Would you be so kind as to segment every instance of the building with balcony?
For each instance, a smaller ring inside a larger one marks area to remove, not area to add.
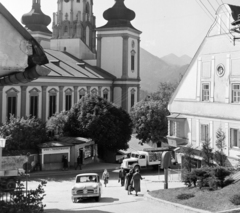
[[[228,158],[229,164],[236,165],[240,159],[240,38],[240,7],[223,3],[218,9],[216,14],[216,18],[214,22],[196,53],[186,73],[171,99],[168,107],[171,114],[168,118],[168,142],[170,146],[178,147],[190,145],[196,150],[200,150],[203,141],[209,140],[212,148],[217,151],[216,140],[216,132],[221,128],[225,135],[225,146],[224,151]]]

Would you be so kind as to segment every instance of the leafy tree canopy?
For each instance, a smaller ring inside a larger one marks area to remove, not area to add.
[[[67,132],[69,136],[76,136],[87,137],[93,139],[100,149],[107,149],[114,152],[120,149],[127,149],[128,147],[127,142],[131,139],[132,129],[132,122],[129,114],[122,109],[117,107],[111,103],[101,97],[94,95],[88,95],[83,97],[79,103],[75,104],[69,112],[67,121],[63,131]]]
[[[155,143],[160,143],[167,134],[168,128],[168,124],[166,116],[169,115],[169,112],[164,105],[163,105],[158,101],[157,101],[150,99],[146,99],[139,102],[132,108],[131,112],[131,116],[137,135],[136,137],[144,142],[149,142],[151,141]]]
[[[162,106],[167,107],[167,106],[169,102],[171,97],[176,89],[178,85],[178,82],[174,83],[170,82],[160,82],[158,88],[157,92],[153,93],[152,95],[152,99],[155,100],[159,101]]]
[[[27,117],[28,118],[14,118],[12,115],[10,118],[4,125],[0,126],[0,135],[7,140],[6,143],[5,150],[8,151],[12,150],[31,149],[36,149],[38,144],[40,144],[48,140],[46,126],[44,122],[43,122],[39,119]]]

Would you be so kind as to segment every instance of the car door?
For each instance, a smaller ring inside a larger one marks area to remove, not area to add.
[[[139,156],[139,164],[142,168],[142,166],[146,166],[147,165],[146,162],[146,156],[142,154]]]

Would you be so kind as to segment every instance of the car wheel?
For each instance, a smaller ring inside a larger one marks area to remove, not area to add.
[[[94,199],[96,200],[94,201],[99,202],[100,198],[100,196],[99,196]]]
[[[16,181],[13,179],[9,179],[6,184],[6,186],[5,184],[6,190],[10,191],[14,191],[16,187]]]

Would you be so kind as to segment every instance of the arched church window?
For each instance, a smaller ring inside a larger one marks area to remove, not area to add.
[[[64,26],[64,33],[67,33],[68,31],[68,27],[66,26]]]
[[[135,57],[136,53],[133,49],[131,52],[131,71],[134,72],[135,68]]]
[[[108,97],[109,91],[106,87],[103,91],[103,98],[107,100],[108,100]]]
[[[89,21],[90,9],[89,10],[90,7],[88,2],[86,5],[85,13],[86,17],[86,21]]]
[[[133,107],[135,103],[135,91],[137,90],[133,89],[131,91],[131,107]]]
[[[91,90],[92,95],[97,95],[97,89],[95,88]]]
[[[56,112],[57,96],[57,92],[58,92],[57,90],[53,88],[53,90],[52,88],[49,92],[49,117],[53,116]]]
[[[79,99],[81,99],[84,95],[85,97],[85,93],[86,91],[83,87],[79,92]]]
[[[33,89],[29,91],[30,97],[30,113],[29,111],[30,116],[32,116],[36,118],[38,118],[38,114],[39,102],[39,92],[40,92],[37,88],[33,88]]]
[[[7,100],[7,119],[9,119],[12,114],[15,118],[17,114],[17,99],[19,91],[14,88],[12,88],[7,91],[6,90]]]
[[[72,89],[71,88],[67,88],[69,89],[65,90],[65,110],[67,111],[71,109],[72,103]]]

